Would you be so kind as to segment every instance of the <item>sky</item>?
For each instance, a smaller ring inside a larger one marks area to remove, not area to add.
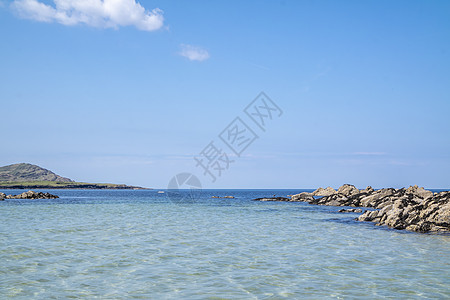
[[[116,0],[0,0],[0,165],[26,162],[38,165],[77,181],[122,183],[155,188],[166,188],[173,177],[181,173],[194,174],[205,188],[316,188],[351,183],[360,188],[402,187],[416,184],[428,188],[450,188],[450,1],[152,1]],[[246,107],[259,109],[259,115],[246,114]],[[265,120],[263,128],[257,126],[260,120]]]

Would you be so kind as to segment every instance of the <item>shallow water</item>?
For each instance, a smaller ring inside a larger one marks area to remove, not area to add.
[[[411,233],[384,228],[352,220],[359,214],[339,214],[336,207],[315,206],[304,203],[258,202],[250,199],[271,195],[284,196],[301,191],[282,190],[205,190],[196,201],[174,199],[151,190],[121,191],[45,190],[62,197],[55,200],[7,200],[0,202],[0,296],[26,299],[77,298],[164,298],[215,299],[343,298],[348,299],[364,297],[375,298],[441,299],[450,297],[450,236]],[[234,195],[236,199],[211,199],[212,195]],[[22,191],[2,191],[16,194]]]

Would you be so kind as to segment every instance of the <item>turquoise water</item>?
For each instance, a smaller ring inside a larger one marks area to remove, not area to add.
[[[220,299],[343,298],[348,299],[365,297],[372,298],[444,299],[450,297],[450,236],[421,234],[392,230],[353,220],[358,214],[339,214],[336,207],[313,206],[305,203],[257,202],[250,199],[275,194],[285,196],[299,191],[208,190],[195,201],[173,201],[155,191],[49,191],[62,197],[55,200],[8,200],[0,202],[0,298],[37,299],[65,298]],[[236,199],[211,199],[212,195],[235,195]]]

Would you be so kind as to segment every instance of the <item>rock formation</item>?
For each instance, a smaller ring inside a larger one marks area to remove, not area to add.
[[[347,184],[342,185],[344,186],[339,187],[337,193],[346,196],[350,196],[355,195],[360,193],[360,190],[358,189],[353,185]]]
[[[363,211],[364,210],[357,208],[353,208],[355,209],[341,209],[337,212],[346,213],[362,213]]]
[[[385,225],[397,229],[403,229],[420,232],[450,232],[450,192],[443,192],[436,194],[421,187],[415,186],[400,189],[388,188],[381,189],[376,191],[370,186],[363,190],[359,190],[353,185],[345,184],[332,194],[331,188],[324,189],[320,188],[312,193],[301,193],[296,195],[292,195],[290,200],[277,200],[280,201],[303,201],[311,204],[335,206],[367,207],[376,209],[376,210],[364,212],[358,219],[360,221],[369,221],[377,223],[377,225]],[[362,209],[343,209],[338,212],[363,212]],[[326,195],[322,197],[318,197],[318,195]]]
[[[261,198],[257,198],[253,200],[258,201],[289,201],[287,202],[291,201],[295,201],[289,198],[283,197],[265,197]]]
[[[337,191],[330,187],[328,187],[325,189],[324,189],[321,187],[320,187],[312,193],[312,196],[329,196],[335,194],[336,192]]]
[[[313,195],[309,193],[304,192],[299,194],[293,195],[291,197],[291,201],[297,201],[306,202],[313,201],[314,199]]]
[[[29,192],[25,192],[18,195],[9,195],[4,198],[6,199],[54,199],[59,198],[58,196],[47,193],[40,192],[28,191]]]
[[[374,222],[378,225],[385,225],[397,229],[403,229],[420,232],[450,232],[450,192],[443,192],[427,198],[428,194],[417,192],[426,198],[413,198],[404,196],[397,198],[391,198],[388,204],[384,206],[381,210],[372,211],[368,211],[358,217],[358,221],[369,221]]]

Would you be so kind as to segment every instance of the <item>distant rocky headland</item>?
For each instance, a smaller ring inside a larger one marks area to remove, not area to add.
[[[94,183],[76,182],[68,178],[62,177],[48,170],[33,164],[23,163],[22,163],[0,167],[0,189],[146,189],[138,186],[129,186],[124,184]]]
[[[450,191],[436,193],[417,186],[412,186],[408,188],[395,189],[393,188],[386,188],[375,190],[370,186],[365,189],[361,190],[350,184],[346,184],[335,190],[329,186],[327,189],[320,188],[311,193],[304,192],[296,195],[291,195],[290,198],[282,197],[271,197],[254,199],[260,201],[274,201],[305,202],[317,205],[344,206],[370,208],[370,210],[354,209],[342,209],[338,212],[348,212],[363,213],[356,219],[359,221],[368,221],[376,223],[376,225],[384,225],[396,229],[403,229],[418,232],[435,232],[450,233]]]

